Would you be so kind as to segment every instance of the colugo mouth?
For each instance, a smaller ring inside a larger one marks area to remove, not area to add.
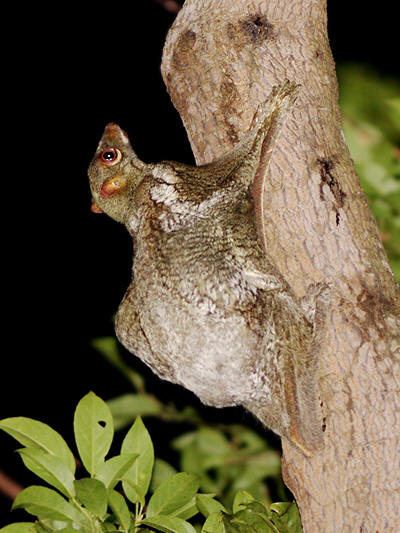
[[[91,208],[91,212],[101,214],[105,212],[98,206],[94,200],[92,200]]]

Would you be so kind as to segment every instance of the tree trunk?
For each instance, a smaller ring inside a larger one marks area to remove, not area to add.
[[[305,533],[400,532],[400,317],[399,288],[390,269],[375,222],[361,188],[343,136],[335,71],[327,36],[325,0],[187,0],[166,39],[161,71],[173,102],[183,120],[198,164],[211,161],[231,148],[248,129],[258,104],[266,99],[272,87],[286,79],[302,84],[300,96],[280,135],[262,190],[255,190],[256,203],[263,214],[261,223],[267,253],[300,298],[310,284],[329,280],[334,282],[324,347],[320,354],[319,392],[324,415],[325,447],[321,453],[308,457],[283,440],[283,474],[298,503]]]

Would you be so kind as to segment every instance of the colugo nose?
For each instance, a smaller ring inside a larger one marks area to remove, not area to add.
[[[129,145],[129,139],[125,131],[120,128],[117,123],[110,123],[106,125],[104,132],[103,137],[112,142],[114,142],[118,141],[123,143],[127,145]]]

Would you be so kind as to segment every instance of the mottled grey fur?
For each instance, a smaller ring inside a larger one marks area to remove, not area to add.
[[[299,302],[262,247],[257,232],[252,193],[252,186],[261,157],[269,158],[283,120],[294,104],[298,88],[293,83],[286,82],[274,89],[268,101],[259,107],[251,129],[241,142],[223,157],[207,165],[196,167],[174,162],[145,164],[139,160],[130,145],[126,134],[115,124],[108,124],[89,169],[91,189],[95,205],[115,219],[125,224],[134,239],[133,278],[116,315],[116,333],[123,345],[147,364],[162,378],[182,385],[194,392],[205,404],[219,407],[241,405],[249,409],[276,433],[289,439],[307,453],[321,447],[322,424],[317,392],[317,352],[322,330],[325,287],[314,287],[306,303]],[[122,156],[118,163],[111,165],[101,159],[101,154],[111,147],[119,150]],[[112,179],[118,185],[115,193],[105,198],[101,188]]]

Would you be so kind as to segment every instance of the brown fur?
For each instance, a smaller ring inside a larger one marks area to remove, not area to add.
[[[228,154],[210,164],[198,167],[173,162],[145,165],[135,155],[124,133],[115,124],[107,127],[89,169],[90,183],[94,201],[98,208],[126,225],[136,242],[132,282],[119,308],[116,319],[116,333],[122,343],[151,367],[159,376],[189,388],[206,404],[217,406],[243,405],[260,417],[273,431],[289,439],[308,454],[322,445],[323,425],[316,386],[318,344],[322,336],[325,287],[317,287],[305,303],[299,302],[268,256],[268,243],[264,243],[264,249],[258,236],[252,186],[261,162],[264,169],[268,166],[274,144],[285,117],[294,104],[298,87],[286,82],[273,90],[270,100],[260,106],[250,131]],[[101,194],[102,187],[118,174],[126,186],[107,197]],[[112,166],[101,160],[101,152],[114,147],[122,152],[121,162]]]

